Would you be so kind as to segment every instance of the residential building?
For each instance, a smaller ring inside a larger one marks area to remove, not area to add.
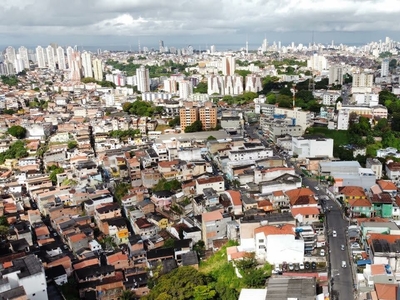
[[[219,239],[226,237],[227,233],[227,223],[232,220],[229,214],[223,214],[221,210],[214,210],[216,211],[207,212],[202,214],[202,237],[205,244],[206,249],[212,249],[213,241]]]
[[[66,64],[64,48],[63,48],[59,46],[56,50],[57,59],[58,67],[59,70],[66,70]]]
[[[47,65],[50,70],[54,71],[56,68],[56,61],[55,56],[54,49],[50,44],[46,49],[47,61]]]
[[[44,51],[43,47],[39,46],[36,49],[36,59],[38,64],[38,68],[46,68],[46,63]]]
[[[382,164],[378,159],[374,158],[367,158],[366,163],[366,168],[370,168],[375,174],[377,180],[381,179],[382,177]],[[396,150],[397,152],[397,149]]]
[[[235,58],[233,54],[226,54],[222,59],[222,71],[223,75],[227,76],[231,76],[235,74],[236,64]]]
[[[142,92],[142,93],[151,91],[150,90],[150,81],[149,70],[144,67],[146,66],[142,65],[141,67],[136,70],[137,82],[138,91]]]
[[[368,92],[369,94],[372,90],[373,85],[374,87],[374,81],[373,74],[361,73],[355,73],[351,76],[353,76],[352,83],[352,93],[364,93]]]
[[[20,48],[19,46],[18,53],[19,54],[21,61],[22,59],[24,69],[29,69],[30,67],[29,58],[28,49],[26,47],[22,46]]]
[[[322,101],[323,105],[329,106],[333,106],[335,105],[338,98],[342,96],[341,95],[340,91],[333,90],[329,90],[325,92],[324,92],[322,96]]]
[[[329,69],[329,84],[332,85],[342,85],[343,83],[343,81],[344,69],[342,65],[331,65]]]
[[[300,126],[303,132],[310,126],[312,125],[312,121],[311,114],[309,111],[303,111],[299,108],[290,109],[286,108],[275,107],[274,112],[275,115],[284,115],[287,117],[285,118],[295,119],[295,124],[293,125],[297,125]]]
[[[224,178],[221,176],[217,176],[213,177],[205,178],[200,178],[196,179],[196,194],[199,195],[203,193],[204,189],[208,188],[212,188],[213,189],[218,193],[225,191],[225,185]]]
[[[385,168],[386,174],[388,178],[394,181],[398,182],[400,178],[400,163],[395,162],[391,162],[387,164],[386,163]]]
[[[93,60],[93,69],[94,79],[98,81],[103,81],[103,64],[101,59],[97,58]]]
[[[186,99],[188,99],[193,93],[193,86],[191,82],[186,80],[182,80],[178,82],[179,96],[179,98]]]
[[[2,270],[2,280],[8,280],[11,290],[19,287],[23,287],[28,298],[29,299],[35,299],[46,300],[48,299],[46,278],[42,263],[35,255],[32,254],[27,256],[20,258],[15,259],[10,262],[8,267]]]
[[[93,77],[92,64],[91,55],[89,52],[85,51],[81,54],[82,67],[83,69],[83,75],[85,78],[92,77]]]
[[[322,71],[327,69],[327,59],[323,56],[316,53],[314,53],[307,62],[307,68],[308,68],[315,71],[322,72]]]
[[[198,113],[198,108],[193,106],[193,102],[186,102],[184,107],[180,109],[180,122],[181,130],[184,131],[186,127],[187,127],[194,123],[195,121],[199,120]],[[204,114],[202,118],[206,118]],[[205,113],[205,111],[202,112]]]
[[[257,93],[261,91],[262,89],[262,81],[261,76],[254,74],[250,74],[246,76],[245,81],[245,90],[248,92],[252,92]]]
[[[381,63],[381,77],[387,77],[389,74],[389,65],[390,61],[389,58],[384,58]]]
[[[213,103],[211,102],[205,102],[204,107],[200,107],[198,111],[199,111],[199,119],[202,123],[203,130],[210,130],[217,127],[217,108],[213,107]],[[181,125],[182,123],[182,118],[181,120]],[[185,113],[186,115],[186,110]]]

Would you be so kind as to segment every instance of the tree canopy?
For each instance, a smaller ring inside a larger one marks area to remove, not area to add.
[[[10,86],[17,86],[19,82],[18,78],[15,76],[7,76],[3,75],[0,77],[2,82],[5,84],[6,84]]]
[[[12,125],[7,131],[9,134],[19,139],[22,139],[26,137],[26,133],[27,131],[24,127],[17,125]]]
[[[22,158],[28,156],[28,154],[27,150],[23,141],[20,140],[15,142],[9,147],[9,149],[4,152],[0,153],[0,164],[3,164],[6,159],[15,159]]]
[[[195,121],[190,125],[186,127],[185,128],[185,133],[197,132],[202,131],[202,122],[200,120],[196,120],[198,121]]]
[[[193,93],[202,93],[206,94],[208,91],[208,86],[207,82],[204,82],[202,81],[198,83],[197,86],[193,89]]]
[[[141,116],[145,116],[150,117],[162,111],[162,108],[155,107],[151,102],[144,101],[140,100],[137,100],[133,102],[127,102],[123,104],[123,111],[127,112],[134,115]]]
[[[154,191],[176,191],[181,189],[181,184],[178,180],[174,179],[170,181],[167,181],[167,180],[163,178],[164,179],[159,180],[157,184],[151,189]]]

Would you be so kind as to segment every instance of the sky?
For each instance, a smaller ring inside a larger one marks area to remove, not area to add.
[[[200,0],[196,1],[184,0],[1,0],[0,13],[0,46],[11,45],[17,47],[21,45],[32,47],[56,43],[62,46],[74,45],[103,48],[130,47],[134,50],[138,48],[138,41],[143,46],[158,48],[158,41],[163,39],[165,46],[175,46],[192,45],[197,49],[213,45],[245,45],[246,40],[254,47],[261,44],[265,36],[270,43],[281,41],[283,46],[292,42],[307,44],[312,41],[330,44],[333,39],[336,44],[363,44],[373,41],[385,40],[386,35],[395,40],[400,40],[400,23],[398,19],[400,12],[400,0],[225,0]]]

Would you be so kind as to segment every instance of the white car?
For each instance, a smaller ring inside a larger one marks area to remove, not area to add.
[[[319,187],[317,186],[315,186],[315,190],[319,191]]]
[[[322,249],[320,251],[320,256],[325,256],[325,251],[326,250]]]
[[[335,237],[337,237],[337,233],[334,229],[332,232],[332,236]]]
[[[347,265],[346,261],[342,261],[342,268],[346,268],[347,266]]]
[[[288,266],[289,270],[293,271],[294,269],[294,265],[291,263],[290,262]]]
[[[299,266],[300,270],[304,270],[304,268],[305,268],[303,263],[300,263]]]

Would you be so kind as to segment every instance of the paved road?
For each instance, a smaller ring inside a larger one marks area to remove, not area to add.
[[[354,299],[352,266],[350,262],[346,233],[348,222],[343,218],[341,210],[338,204],[329,198],[325,192],[323,187],[318,186],[318,180],[307,177],[303,177],[303,185],[308,187],[318,195],[322,208],[326,210],[326,229],[328,233],[328,244],[330,265],[331,279],[332,295],[337,297],[336,298],[332,297],[333,300],[349,300]],[[346,261],[347,268],[342,268],[342,261]],[[334,229],[337,233],[337,237],[333,237],[332,232]],[[300,169],[296,168],[297,174],[302,174]],[[295,166],[290,162],[288,161],[288,166]],[[341,250],[341,245],[344,245],[345,250]]]

